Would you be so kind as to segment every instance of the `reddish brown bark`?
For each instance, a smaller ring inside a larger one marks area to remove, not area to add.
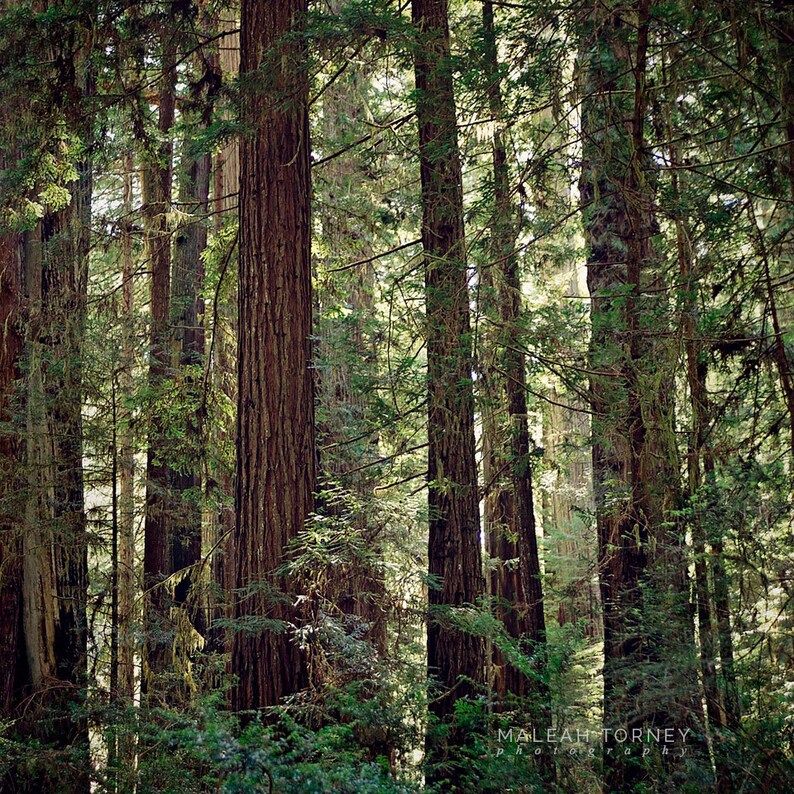
[[[492,264],[488,267],[497,269],[498,317],[497,350],[501,352],[492,376],[502,386],[508,421],[506,450],[500,457],[508,463],[509,498],[502,501],[509,536],[516,538],[516,544],[510,543],[504,536],[493,539],[498,551],[514,554],[519,558],[518,582],[509,581],[516,575],[502,571],[494,595],[511,601],[525,613],[523,630],[519,636],[526,642],[526,650],[536,657],[536,678],[523,684],[514,681],[516,695],[534,691],[541,698],[540,711],[548,708],[548,688],[545,682],[545,651],[546,633],[540,564],[536,532],[526,394],[526,373],[524,356],[516,342],[520,335],[521,287],[519,278],[507,153],[501,127],[503,112],[492,3],[484,2],[483,9],[487,67],[490,77],[488,94],[490,109],[496,120],[492,149],[494,192]]]
[[[208,544],[212,550],[210,587],[207,600],[209,630],[205,649],[212,653],[224,654],[230,641],[228,622],[232,616],[230,599],[234,581],[233,529],[234,525],[234,496],[233,465],[222,462],[213,473],[213,480],[207,482],[205,492],[217,505],[208,527]],[[237,286],[204,320],[210,354],[207,362],[215,387],[230,406],[237,403],[236,363],[237,323],[236,313]],[[229,219],[237,217],[239,184],[239,140],[233,139],[213,158],[212,193],[215,231],[220,231]],[[218,22],[220,30],[229,31],[219,41],[219,53],[210,57],[221,83],[237,80],[239,76],[240,58],[239,20],[224,17]],[[235,444],[236,426],[232,420],[208,428],[211,440],[221,448]],[[223,261],[222,276],[226,284],[233,275],[238,241],[232,240]]]
[[[476,603],[484,594],[481,556],[474,432],[470,315],[463,217],[462,178],[456,131],[456,114],[451,73],[447,0],[413,0],[412,10],[418,38],[415,61],[423,213],[422,238],[425,255],[425,291],[427,324],[428,410],[429,575],[428,666],[429,677],[439,683],[440,691],[432,690],[431,713],[442,722],[451,719],[457,699],[474,694],[484,679],[484,649],[482,639],[455,629],[446,613],[450,608]],[[430,733],[427,748],[430,763],[439,762],[462,737],[454,732],[445,745]]]
[[[585,90],[582,109],[583,163],[580,187],[588,255],[588,286],[591,297],[591,406],[593,413],[593,466],[599,551],[599,574],[604,616],[604,724],[606,728],[699,723],[700,699],[694,663],[694,637],[688,596],[687,565],[673,512],[678,506],[678,470],[672,398],[668,385],[674,373],[673,353],[663,331],[669,321],[652,237],[655,233],[654,196],[644,135],[647,95],[645,72],[650,24],[650,3],[645,0],[631,7],[616,3],[593,10],[584,26]],[[609,750],[604,755],[605,781],[608,790],[623,790],[642,781],[650,770]],[[660,659],[676,659],[664,681],[649,674]],[[675,761],[664,759],[672,772]]]
[[[235,563],[236,578],[235,617],[245,625],[235,633],[232,648],[232,671],[239,680],[232,692],[233,707],[240,710],[272,706],[307,683],[306,662],[292,630],[299,620],[294,583],[274,572],[285,560],[286,545],[300,532],[312,507],[315,478],[314,397],[311,364],[312,301],[310,247],[310,210],[311,196],[307,77],[304,46],[296,41],[308,9],[305,0],[268,3],[244,0],[241,10],[241,72],[247,80],[244,119],[252,133],[243,138],[241,147],[238,378],[238,407]],[[264,621],[281,621],[284,630],[276,631]],[[261,67],[267,77],[254,78],[254,72]]]
[[[14,230],[0,227],[0,659],[4,660],[0,672],[0,718],[12,718],[17,697],[19,669],[24,662],[24,646],[21,640],[21,602],[22,568],[20,525],[18,518],[23,511],[23,503],[19,497],[20,474],[19,467],[20,442],[19,433],[21,429],[19,383],[21,377],[20,360],[24,344],[22,263],[19,237]],[[11,140],[5,139],[0,150],[0,173],[12,164]],[[0,119],[5,129],[9,130],[7,112],[1,112]],[[0,12],[6,12],[10,3],[0,0]]]
[[[24,673],[24,644],[21,640],[22,570],[21,541],[19,516],[24,512],[20,488],[20,396],[18,392],[22,375],[20,363],[24,342],[21,254],[18,236],[10,230],[0,237],[0,658],[4,660],[0,672],[0,715],[5,718],[13,717]]]

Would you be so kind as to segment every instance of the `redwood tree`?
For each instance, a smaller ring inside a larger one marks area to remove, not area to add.
[[[307,10],[307,0],[286,0],[278,3],[244,0],[241,9],[241,70],[245,90],[243,119],[247,129],[241,144],[240,177],[238,395],[235,567],[235,618],[242,623],[233,638],[232,669],[238,680],[231,699],[239,710],[272,706],[307,683],[306,662],[291,630],[298,618],[292,584],[274,571],[284,562],[286,545],[299,533],[313,505],[315,474],[313,378],[311,368],[312,297],[310,251],[310,208],[311,196],[308,109],[308,77],[300,34]]]
[[[490,350],[483,351],[491,366],[487,374],[494,399],[503,399],[508,418],[507,439],[495,438],[491,444],[493,479],[506,468],[508,482],[504,488],[486,476],[486,487],[496,491],[487,503],[499,505],[488,530],[491,551],[500,561],[519,558],[519,570],[511,570],[503,563],[492,576],[492,595],[513,605],[506,623],[519,639],[525,640],[538,659],[539,680],[531,681],[507,665],[497,680],[497,693],[524,695],[534,690],[548,706],[548,687],[543,681],[546,633],[540,563],[536,536],[526,392],[525,354],[514,343],[520,332],[521,290],[515,239],[516,231],[511,200],[510,177],[505,137],[493,3],[483,2],[483,21],[485,66],[488,76],[487,90],[490,110],[495,120],[492,148],[494,204],[491,228],[491,260],[483,270],[483,286],[495,293],[485,304],[497,329],[489,336]]]
[[[20,671],[24,664],[24,645],[21,641],[21,603],[22,569],[20,511],[20,429],[17,417],[19,410],[19,383],[22,376],[20,364],[24,341],[22,279],[19,237],[13,230],[6,230],[0,237],[0,357],[0,657],[4,660],[0,677],[0,718],[12,718],[17,704]],[[3,156],[0,166],[6,167]]]
[[[430,711],[439,721],[447,721],[454,713],[456,700],[474,693],[484,678],[484,650],[481,638],[455,628],[448,609],[474,603],[485,593],[482,573],[474,429],[470,316],[463,215],[462,176],[456,129],[456,114],[451,70],[447,0],[413,0],[412,8],[418,39],[415,54],[416,102],[419,133],[427,335],[428,401],[429,586],[428,673],[442,688],[431,699]],[[431,762],[440,759],[444,749],[431,734],[427,742]],[[461,740],[453,734],[450,744]]]
[[[160,34],[163,43],[162,68],[158,88],[158,131],[162,139],[157,143],[144,133],[145,162],[142,174],[143,221],[150,272],[150,318],[149,386],[154,395],[169,375],[169,336],[171,260],[171,240],[167,221],[172,199],[172,145],[170,131],[174,124],[176,71],[173,32],[164,29]],[[144,568],[144,620],[147,630],[145,642],[143,685],[144,691],[151,691],[156,678],[168,669],[172,642],[169,623],[169,597],[163,581],[173,573],[172,552],[172,529],[169,523],[171,508],[168,497],[170,492],[170,472],[164,427],[160,416],[156,412],[151,421],[147,451]]]
[[[612,3],[590,10],[584,23],[582,123],[583,157],[580,186],[585,234],[592,323],[590,392],[593,417],[593,469],[598,541],[599,578],[604,612],[604,727],[610,729],[649,726],[693,726],[701,710],[694,663],[694,635],[688,599],[687,569],[677,523],[679,475],[671,390],[675,369],[674,352],[664,331],[669,323],[662,266],[652,238],[658,232],[651,160],[645,137],[649,98],[646,71],[652,18],[649,0],[634,4]],[[624,758],[613,748],[613,732],[605,743],[605,783],[609,790],[627,790],[649,774],[639,761]]]

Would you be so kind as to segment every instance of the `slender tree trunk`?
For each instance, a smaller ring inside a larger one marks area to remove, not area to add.
[[[111,436],[111,621],[109,691],[109,700],[112,706],[118,702],[119,671],[119,522],[118,485],[119,468],[118,455],[118,374],[114,371],[111,381],[111,421],[112,425]],[[115,772],[118,761],[118,746],[115,725],[111,725],[108,731],[107,740],[107,763],[111,781],[109,788],[116,790]]]
[[[143,215],[147,258],[151,272],[150,285],[150,316],[149,387],[155,395],[169,374],[169,337],[171,242],[167,217],[171,209],[172,151],[170,131],[174,123],[175,107],[176,55],[173,41],[167,41],[168,33],[163,33],[162,75],[158,91],[159,105],[158,127],[163,141],[146,154],[147,160],[142,171]],[[171,556],[172,532],[169,523],[169,470],[162,418],[157,411],[151,420],[147,453],[145,522],[144,527],[144,619],[145,631],[142,684],[143,691],[154,696],[156,689],[155,683],[170,667],[173,638],[170,623],[170,598],[163,582],[174,572]]]
[[[3,662],[0,672],[0,718],[9,720],[16,716],[16,708],[19,702],[20,689],[26,678],[24,644],[21,628],[22,612],[22,527],[18,517],[24,513],[21,469],[22,431],[20,414],[22,398],[19,392],[23,375],[20,366],[24,342],[23,293],[20,241],[16,232],[5,230],[0,238],[0,658]],[[7,165],[0,159],[0,167]]]
[[[285,560],[286,545],[301,531],[312,507],[315,481],[314,400],[311,366],[312,301],[310,247],[311,182],[308,113],[308,82],[305,47],[294,38],[302,29],[307,11],[306,0],[266,3],[243,0],[241,11],[241,72],[245,76],[262,67],[268,75],[265,88],[250,85],[245,100],[244,119],[255,132],[242,140],[241,157],[238,379],[238,407],[235,564],[236,574],[235,618],[249,624],[233,636],[232,671],[238,681],[231,694],[235,710],[270,707],[307,684],[306,661],[291,628],[299,621],[295,584],[274,572]],[[286,623],[284,631],[277,632],[261,623],[266,620]]]
[[[429,574],[434,580],[429,589],[428,673],[440,686],[431,690],[430,712],[440,723],[452,720],[457,699],[473,695],[484,680],[484,648],[482,639],[454,628],[448,609],[476,603],[485,593],[482,573],[474,431],[470,313],[463,216],[462,178],[456,131],[456,113],[451,75],[447,0],[412,0],[412,10],[418,38],[415,61],[423,213],[422,236],[425,258],[425,293],[427,322],[428,414]],[[429,777],[448,775],[454,789],[462,771],[455,766],[454,747],[467,739],[455,727],[444,742],[431,730],[428,736]],[[445,774],[434,771],[434,764],[446,759],[453,767]]]
[[[499,291],[504,291],[505,261],[515,257],[512,253],[515,244],[509,190],[509,176],[501,128],[502,108],[492,2],[483,2],[484,68],[488,74],[490,111],[496,120],[492,146],[494,203],[492,229],[491,261],[482,268],[478,278],[481,307],[488,325],[482,330],[479,357],[482,367],[481,379],[483,436],[484,514],[486,547],[491,558],[499,562],[488,578],[489,595],[494,599],[497,613],[511,637],[519,640],[523,637],[536,640],[531,634],[531,616],[526,606],[520,565],[509,564],[519,558],[518,531],[515,498],[511,488],[512,470],[501,417],[507,412],[505,388],[508,376],[499,360],[500,343],[507,334],[502,322],[507,307],[501,303]],[[509,695],[524,697],[534,688],[527,677],[508,662],[497,647],[490,648],[491,683],[495,694],[503,703]],[[514,435],[511,426],[507,431],[511,441]]]
[[[135,693],[135,678],[134,659],[136,641],[135,612],[136,593],[134,519],[134,448],[126,405],[133,395],[134,342],[133,289],[134,268],[132,224],[133,212],[132,197],[133,159],[129,152],[124,159],[122,217],[120,240],[122,271],[120,322],[122,330],[121,365],[112,382],[112,545],[111,556],[112,572],[111,619],[110,702],[120,710],[133,705]],[[125,794],[135,788],[129,781],[134,777],[135,757],[135,740],[130,732],[119,732],[114,725],[108,736],[108,767],[113,790]]]
[[[784,227],[782,231],[781,273],[786,273],[794,264],[794,213],[791,203],[794,199],[794,17],[788,4],[782,0],[774,0],[772,5],[777,19],[770,27],[776,40],[779,75],[779,92],[781,108],[784,116],[787,145],[785,149],[786,157],[782,170],[785,176],[789,191],[787,209],[784,216]],[[774,355],[778,369],[789,418],[791,460],[789,465],[794,488],[794,366],[791,355],[785,343],[784,329],[789,328],[792,320],[792,288],[777,287],[789,300],[788,307],[779,312],[776,304],[782,303],[783,295],[776,296],[767,266],[767,282],[769,307],[775,336]]]
[[[724,562],[724,545],[721,537],[711,539],[711,555],[714,586],[714,597],[720,655],[720,671],[723,688],[723,697],[726,716],[727,727],[735,733],[739,730],[741,715],[737,677],[735,668],[730,603],[730,585]],[[715,472],[712,455],[706,455],[704,462],[707,481],[714,482]]]
[[[676,219],[676,236],[681,278],[688,296],[684,311],[683,325],[692,421],[687,459],[689,494],[693,500],[693,515],[690,525],[693,542],[695,576],[694,585],[697,613],[700,650],[700,666],[706,710],[712,735],[718,737],[718,743],[713,745],[713,753],[716,761],[717,791],[726,794],[733,789],[718,732],[725,727],[725,716],[722,706],[717,676],[717,645],[708,572],[710,558],[706,550],[707,533],[704,525],[703,486],[703,454],[709,455],[707,442],[709,408],[706,380],[706,364],[698,337],[696,314],[697,283],[685,225],[682,219]],[[677,178],[673,177],[673,189],[677,191]]]
[[[216,223],[220,224],[221,220],[230,213],[236,214],[238,209],[240,182],[240,140],[234,139],[227,142],[220,152],[216,155],[213,176],[213,204]],[[234,80],[238,78],[240,73],[240,45],[239,14],[230,19],[224,18],[220,21],[221,30],[226,31],[219,41],[219,65],[221,76],[225,79]]]
[[[703,509],[701,505],[703,480],[702,453],[707,444],[708,422],[708,398],[706,386],[706,366],[701,345],[698,341],[697,314],[698,284],[695,261],[691,247],[685,219],[677,215],[674,220],[676,236],[676,248],[680,277],[686,295],[682,316],[686,365],[692,420],[687,456],[688,489],[694,512],[689,524],[693,543],[695,576],[694,587],[700,654],[700,671],[707,714],[712,735],[724,726],[724,714],[721,706],[717,675],[717,648],[708,571],[709,561],[707,554]],[[672,142],[669,147],[671,170],[671,186],[674,196],[680,196],[682,178],[676,169],[680,162],[677,146]],[[720,748],[715,747],[718,790],[728,791],[724,764],[720,763]],[[671,109],[668,105],[665,109],[667,135],[670,140],[675,139],[671,119]],[[675,86],[675,66],[664,71]]]
[[[212,549],[211,572],[212,585],[208,600],[208,617],[211,622],[207,637],[207,651],[224,654],[230,644],[227,628],[215,625],[215,621],[229,621],[232,617],[230,599],[234,581],[234,494],[233,467],[221,463],[211,484],[208,479],[206,494],[218,506],[208,526],[208,546]],[[237,327],[237,285],[213,312],[213,316],[205,318],[211,353],[208,361],[214,386],[231,407],[237,403],[236,361]],[[215,231],[220,234],[228,220],[238,216],[239,170],[239,141],[235,139],[228,142],[213,160],[212,197]],[[230,31],[220,39],[218,56],[215,65],[221,82],[237,80],[240,70],[239,13],[236,19],[220,19],[221,30]],[[236,445],[236,427],[233,420],[217,428],[210,428],[210,433],[217,432],[217,446]],[[236,276],[236,241],[231,241],[231,246],[221,265],[221,278],[227,283]],[[218,295],[225,294],[218,285]]]
[[[383,546],[380,535],[383,525],[371,508],[375,479],[373,463],[378,459],[378,436],[371,429],[376,422],[370,390],[377,376],[377,359],[373,328],[375,283],[372,242],[377,233],[374,222],[363,209],[373,188],[372,178],[361,170],[356,150],[342,151],[347,142],[364,134],[365,103],[371,94],[371,68],[350,62],[347,71],[323,92],[322,129],[325,152],[342,152],[312,171],[317,211],[326,250],[325,265],[316,279],[316,347],[317,431],[319,480],[329,497],[318,504],[318,511],[327,516],[350,515],[344,526],[350,553],[321,572],[322,589],[313,606],[318,623],[326,620],[326,611],[348,635],[365,638],[375,651],[372,662],[384,664],[387,647],[387,595],[381,565]],[[361,674],[359,664],[338,663],[338,634],[332,634],[330,643],[317,644],[318,659],[312,659],[313,685],[320,687],[330,668],[335,682],[344,683]],[[354,724],[356,739],[371,761],[386,757],[393,768],[395,754],[389,726]],[[374,675],[368,675],[359,697],[382,702],[387,693]],[[329,0],[328,9],[331,14],[342,13],[344,0]],[[365,262],[350,269],[349,262],[358,260]]]
[[[126,412],[120,417],[119,440],[119,551],[119,661],[118,694],[126,703],[132,703],[135,689],[135,674],[134,663],[137,578],[135,568],[135,526],[135,466],[134,445],[130,425],[130,415]],[[124,165],[123,214],[125,221],[121,237],[122,271],[122,320],[123,332],[120,386],[124,403],[133,396],[134,340],[134,270],[132,218],[133,210],[132,198],[134,165],[132,155],[127,154]]]
[[[24,636],[22,630],[22,600],[23,568],[22,547],[24,526],[19,517],[24,514],[24,498],[22,465],[24,408],[22,359],[25,339],[23,251],[19,232],[0,223],[0,660],[0,719],[11,720],[16,716],[22,688],[28,681]],[[0,149],[0,173],[11,167],[16,153],[11,147],[12,134],[6,148]],[[6,131],[11,131],[11,113],[0,107],[0,122]],[[16,4],[11,0],[0,0],[0,14]]]
[[[507,465],[509,483],[507,498],[498,500],[504,505],[502,517],[510,537],[516,538],[515,545],[505,537],[504,530],[490,540],[498,552],[517,553],[519,582],[509,581],[516,576],[501,569],[492,584],[492,595],[511,603],[525,615],[519,637],[525,644],[525,649],[535,660],[535,676],[528,681],[524,675],[512,675],[510,692],[520,695],[534,694],[538,702],[533,704],[535,713],[544,723],[550,719],[549,691],[546,676],[546,633],[540,563],[536,532],[526,395],[526,373],[524,356],[516,342],[520,337],[521,289],[515,243],[516,234],[511,198],[509,170],[502,126],[504,113],[499,78],[499,68],[492,2],[483,2],[486,65],[489,76],[489,106],[495,121],[492,149],[494,190],[494,210],[492,230],[492,264],[498,297],[498,331],[494,340],[496,347],[490,357],[497,362],[490,376],[503,388],[508,424],[506,446],[500,438],[497,442],[505,450],[497,456],[498,466]],[[545,752],[540,758],[546,762],[547,777],[553,777],[554,763]]]
[[[173,570],[186,572],[175,588],[175,603],[185,609],[192,625],[200,633],[204,633],[204,615],[195,586],[201,576],[197,567],[202,558],[202,511],[201,506],[202,470],[203,411],[201,401],[202,370],[204,362],[204,306],[202,290],[204,276],[202,256],[207,244],[207,226],[211,165],[211,157],[207,153],[191,159],[188,149],[190,145],[186,140],[183,161],[186,165],[180,192],[180,201],[192,217],[176,235],[171,282],[171,317],[176,345],[175,371],[183,389],[186,406],[183,464],[170,472],[170,495],[173,505],[171,552]],[[207,103],[201,126],[206,129],[211,108]]]

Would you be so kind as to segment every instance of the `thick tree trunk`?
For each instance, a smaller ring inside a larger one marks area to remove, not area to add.
[[[305,46],[295,41],[307,11],[306,0],[266,3],[243,0],[241,12],[241,73],[246,76],[261,68],[268,74],[265,87],[249,85],[243,118],[255,132],[242,140],[241,158],[238,379],[238,421],[235,562],[236,586],[234,617],[247,625],[233,636],[232,672],[239,679],[231,694],[234,707],[241,710],[271,706],[307,685],[307,667],[293,628],[300,616],[294,605],[296,584],[274,573],[285,560],[286,545],[300,532],[313,505],[315,479],[314,398],[311,365],[312,301],[310,247],[311,182],[308,113],[308,81]],[[281,632],[264,623],[276,620],[285,624]]]
[[[625,761],[613,741],[614,729],[691,724],[699,710],[698,685],[693,665],[694,639],[688,596],[687,567],[676,522],[670,518],[678,505],[678,467],[670,382],[674,377],[673,356],[664,332],[669,322],[652,236],[655,232],[653,188],[648,180],[644,133],[646,106],[645,68],[649,30],[649,3],[644,1],[631,8],[617,4],[595,10],[585,24],[585,87],[582,110],[583,162],[580,185],[588,256],[588,286],[591,296],[591,377],[591,407],[593,411],[593,453],[601,590],[604,612],[604,727],[613,730],[607,736],[604,760],[606,789],[622,791],[642,781],[648,773],[641,762]],[[668,666],[665,678],[653,673],[662,662]]]
[[[90,162],[77,162],[77,178],[69,186],[69,204],[58,211],[46,205],[41,220],[21,237],[5,228],[0,263],[0,470],[0,640],[3,657],[0,702],[4,717],[14,717],[13,732],[47,747],[22,770],[13,770],[1,783],[17,792],[88,794],[90,764],[87,720],[78,712],[87,682],[87,544],[82,461],[82,363],[91,215],[92,170]],[[91,140],[80,116],[80,98],[92,92],[90,69],[76,69],[83,57],[80,27],[75,26],[66,40],[49,41],[48,77],[63,86],[63,96],[77,101],[75,106],[64,105],[54,109],[70,130],[81,134],[87,146]],[[9,147],[0,155],[13,169],[15,127],[9,118],[3,136]],[[48,4],[36,3],[33,10],[45,13]],[[24,371],[24,386],[15,382]]]
[[[71,206],[45,216],[35,230],[25,235],[25,278],[29,315],[26,344],[28,377],[27,402],[26,459],[28,489],[23,546],[23,621],[33,707],[25,711],[33,733],[45,742],[82,753],[68,778],[35,780],[36,791],[88,791],[88,733],[86,719],[71,716],[68,704],[79,702],[79,690],[86,685],[86,661],[87,544],[83,489],[82,448],[82,379],[81,362],[84,327],[92,180],[90,166],[82,163],[80,178],[73,188]]]
[[[470,314],[463,217],[462,176],[456,135],[456,114],[451,76],[447,0],[412,0],[413,19],[419,40],[415,60],[423,213],[422,236],[425,258],[425,290],[427,325],[428,410],[429,574],[434,580],[429,588],[428,673],[441,689],[432,689],[430,711],[439,722],[452,719],[457,699],[473,695],[484,680],[484,649],[482,639],[454,628],[448,609],[475,603],[485,594],[482,574],[474,432]],[[445,743],[430,731],[427,748],[433,778],[432,764],[443,760],[464,737],[455,729]],[[449,772],[453,787],[461,770]]]

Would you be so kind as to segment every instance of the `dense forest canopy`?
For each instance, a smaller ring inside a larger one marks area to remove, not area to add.
[[[516,0],[0,0],[0,791],[12,793],[287,792],[790,792],[794,778],[794,11],[785,0]]]

